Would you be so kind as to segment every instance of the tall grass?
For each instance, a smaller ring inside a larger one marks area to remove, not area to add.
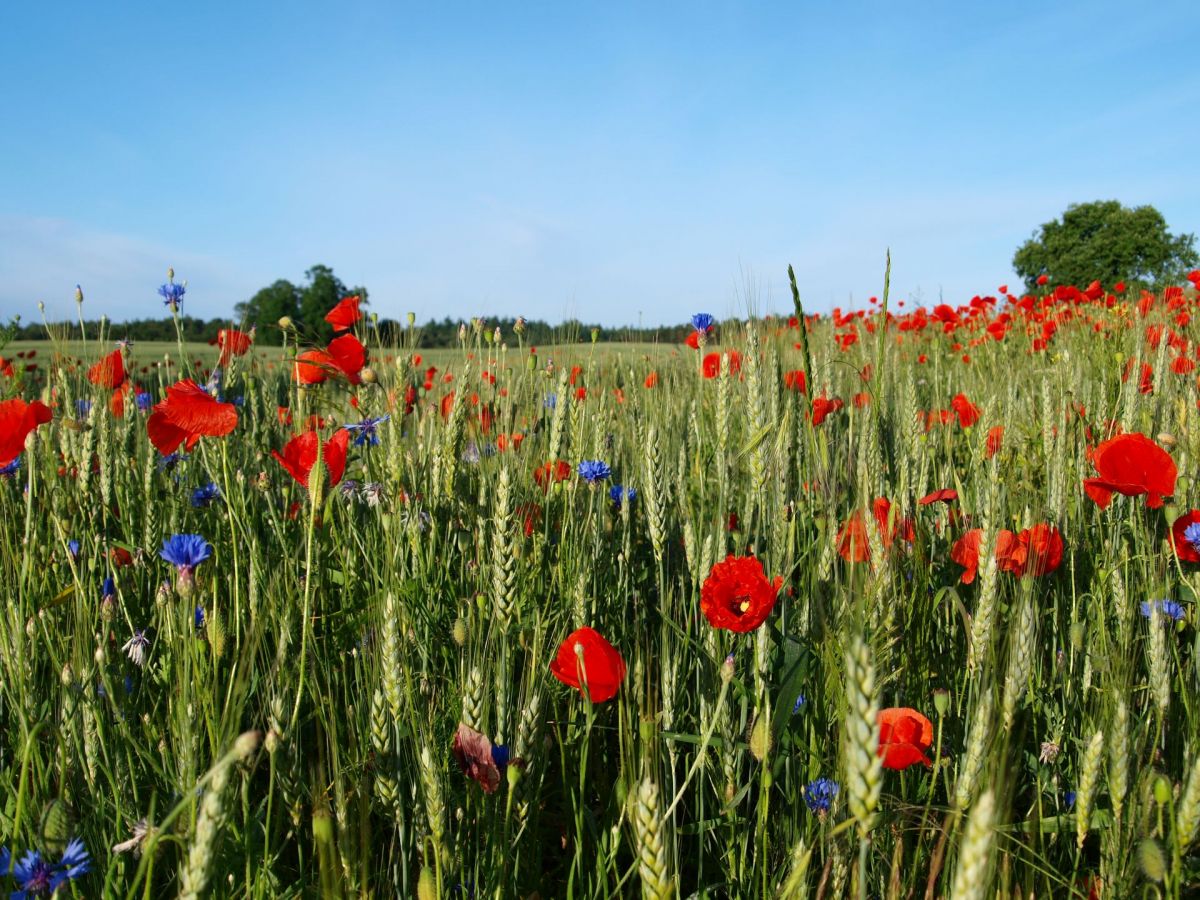
[[[1079,305],[1042,352],[1030,352],[1025,315],[1002,342],[987,337],[985,316],[954,331],[881,328],[881,315],[838,327],[827,317],[798,329],[781,320],[722,323],[703,349],[654,354],[587,344],[550,370],[513,336],[468,326],[458,353],[442,356],[430,390],[414,333],[401,347],[374,347],[368,383],[298,388],[288,377],[297,343],[237,360],[223,375],[224,399],[241,398],[237,429],[164,468],[132,403],[118,419],[80,366],[48,344],[37,372],[16,373],[7,390],[54,402],[55,418],[31,436],[19,470],[0,485],[0,845],[52,854],[79,836],[93,855],[92,871],[72,884],[80,896],[218,896],[765,897],[1185,896],[1200,889],[1200,719],[1195,566],[1177,561],[1164,540],[1174,518],[1197,503],[1196,384],[1146,339],[1148,325],[1174,329],[1194,356],[1196,327],[1175,317],[1196,304],[1190,292],[1177,308]],[[1155,511],[1133,496],[1100,511],[1080,487],[1108,419],[1165,443],[1181,471],[1173,503]],[[313,413],[332,427],[391,412],[376,446],[354,447],[343,484],[305,491],[271,457]],[[701,584],[725,555],[755,555],[784,585],[767,624],[746,635],[714,630],[699,612]],[[962,584],[949,552],[968,524],[994,534],[1053,523],[1066,541],[1062,566],[1048,576],[1016,578],[984,552],[975,583]],[[581,625],[595,628],[619,649],[629,670],[615,699],[593,704],[549,675],[560,641]],[[932,766],[880,769],[877,710],[912,706],[933,720]],[[450,749],[460,722],[509,750],[510,763],[492,794],[464,775]],[[184,591],[157,550],[172,533],[202,534],[216,551]],[[556,459],[607,461],[613,482],[593,487],[574,475],[544,491],[532,471]],[[856,510],[866,510],[869,562],[847,562],[838,532]],[[193,364],[184,348],[138,379],[156,396]],[[962,392],[983,412],[975,426],[922,423]],[[912,541],[876,526],[869,510],[877,497],[891,499],[891,527],[913,516]],[[1142,600],[1179,600],[1185,620],[1141,616]],[[1126,360],[1153,364],[1153,393],[1121,378]],[[703,377],[701,355],[736,348],[715,377]],[[841,782],[826,810],[808,786],[821,777]],[[846,405],[814,426],[814,398],[824,395]],[[140,666],[121,648],[143,629],[150,643]],[[191,505],[192,490],[213,482],[221,497],[206,508]],[[958,505],[916,503],[937,488],[956,488]],[[1003,424],[1003,449],[988,457],[988,430]],[[637,499],[613,503],[610,483],[636,488]],[[90,334],[89,364],[113,346]],[[808,394],[787,388],[793,370],[805,371]],[[407,386],[418,387],[414,410],[404,413]]]

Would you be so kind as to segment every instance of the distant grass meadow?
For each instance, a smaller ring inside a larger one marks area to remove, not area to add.
[[[284,348],[256,348],[231,332],[222,345],[113,344],[116,333],[4,346],[0,498],[0,816],[0,890],[82,897],[1079,897],[1183,897],[1200,895],[1199,507],[1196,289],[1188,284],[1157,296],[1052,286],[931,309],[841,314],[716,322],[696,317],[695,347],[582,343],[531,352],[520,335],[466,322],[459,349],[427,352],[411,330],[400,346],[379,346],[351,308],[335,310],[343,336],[314,348],[290,331]]]

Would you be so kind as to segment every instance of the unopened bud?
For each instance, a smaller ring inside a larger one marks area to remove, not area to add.
[[[933,692],[933,699],[935,708],[939,716],[945,716],[949,706],[949,701],[950,697],[949,692],[945,689],[935,689]]]
[[[293,324],[291,317],[285,315],[278,320],[279,327],[284,330],[288,330],[292,328]]]
[[[360,377],[363,382],[369,384],[373,384],[377,382],[377,376],[375,371],[369,367],[364,367],[360,372]]]
[[[239,760],[246,760],[257,748],[262,736],[262,732],[256,730],[252,730],[244,733],[238,737],[234,744],[233,751]]]
[[[416,314],[413,312],[408,312],[407,315],[407,323],[410,328],[415,325],[416,318]]]

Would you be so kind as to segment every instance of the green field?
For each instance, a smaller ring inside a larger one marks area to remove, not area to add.
[[[0,356],[37,349],[37,369],[4,382],[10,394],[51,405],[46,423],[9,399],[0,450],[21,461],[0,483],[0,830],[14,856],[32,847],[57,862],[71,838],[86,845],[92,869],[63,888],[77,896],[396,897],[1185,897],[1200,893],[1199,535],[1184,532],[1200,499],[1197,393],[1195,292],[1168,303],[1054,301],[832,320],[720,323],[703,347],[601,344],[539,349],[534,367],[512,334],[505,352],[474,335],[456,350],[367,347],[372,373],[328,367],[323,383],[297,385],[285,351],[259,348],[224,372],[223,399],[174,396],[155,412],[110,412],[112,389],[84,377],[113,344],[11,344]],[[141,369],[178,352],[173,344],[135,345],[124,370],[161,403],[166,385],[215,359],[215,348],[190,344],[183,367]],[[176,535],[197,535],[187,559],[163,547]],[[332,425],[389,416],[352,435]]]

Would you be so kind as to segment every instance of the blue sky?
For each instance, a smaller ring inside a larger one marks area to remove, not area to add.
[[[299,281],[310,264],[327,263],[348,284],[365,284],[380,315],[576,317],[612,325],[678,321],[702,308],[722,317],[789,306],[785,266],[793,262],[809,309],[860,304],[881,290],[885,249],[892,248],[894,297],[960,302],[1009,280],[1015,246],[1071,203],[1111,198],[1159,207],[1174,231],[1200,232],[1200,80],[1195,43],[1200,14],[1195,3],[653,4],[494,4],[296,3],[17,3],[0,7],[0,313],[37,321],[39,299],[52,315],[73,315],[75,282],[86,291],[86,316],[161,316],[156,290],[170,264],[189,284],[188,311],[206,318],[230,314],[234,304],[280,276]]]

